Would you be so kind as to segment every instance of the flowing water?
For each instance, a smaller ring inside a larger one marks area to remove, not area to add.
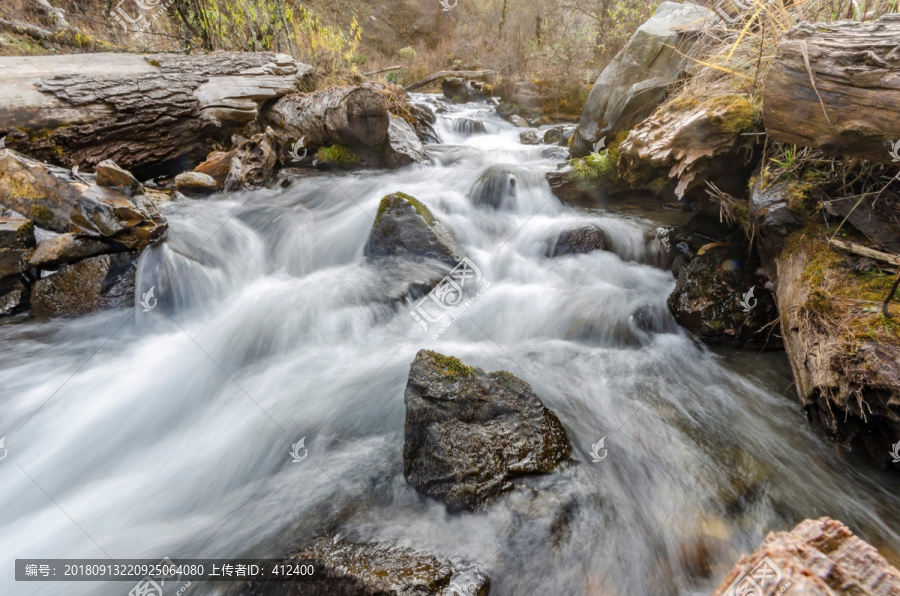
[[[560,160],[541,156],[546,146],[520,145],[517,130],[480,106],[444,106],[431,96],[416,96],[440,110],[436,127],[443,143],[429,146],[432,164],[398,171],[287,175],[291,186],[168,203],[169,240],[143,254],[138,265],[138,297],[153,287],[158,306],[146,313],[140,306],[67,321],[21,322],[0,326],[0,432],[6,436],[7,458],[0,463],[0,594],[126,594],[131,586],[120,583],[15,583],[14,558],[154,558],[275,557],[319,532],[336,529],[350,539],[396,543],[477,562],[492,576],[492,594],[707,595],[741,554],[753,550],[769,531],[789,529],[806,517],[836,516],[893,558],[900,549],[898,483],[855,454],[839,455],[817,429],[810,428],[790,389],[790,374],[783,354],[708,350],[675,326],[664,304],[675,283],[669,272],[651,266],[659,249],[645,239],[656,222],[629,210],[574,211],[554,198],[543,176]],[[448,516],[442,505],[418,495],[403,479],[404,388],[411,360],[420,348],[429,348],[488,370],[506,369],[527,381],[567,428],[576,462],[551,475],[534,478],[483,512]],[[402,300],[410,278],[430,274],[411,264],[405,271],[368,264],[362,252],[381,197],[396,190],[415,196],[448,226],[489,285],[446,330],[424,332]],[[547,258],[558,232],[588,223],[600,225],[613,242],[613,252]],[[517,182],[498,210],[473,205],[481,173],[494,164],[505,164]],[[308,457],[293,464],[290,449],[303,437]],[[592,464],[591,446],[603,437],[606,457]],[[210,586],[194,585],[189,593],[208,593]]]

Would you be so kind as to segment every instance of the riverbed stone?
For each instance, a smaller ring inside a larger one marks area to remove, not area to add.
[[[481,369],[467,366],[458,359],[427,350],[420,350],[412,363],[405,392],[406,416],[404,454],[405,478],[419,492],[444,502],[449,512],[470,511],[482,508],[494,497],[514,487],[513,479],[526,475],[551,472],[570,455],[566,433],[557,416],[544,405],[528,384],[506,371],[487,373]]]
[[[227,594],[250,596],[382,596],[388,595],[431,596],[487,596],[490,589],[490,579],[479,567],[459,558],[450,558],[385,543],[356,543],[331,535],[319,537],[282,560],[285,565],[313,565],[314,577],[300,581],[268,582],[250,581],[238,586]]]
[[[560,256],[578,254],[588,254],[596,250],[610,250],[611,243],[606,233],[597,225],[588,225],[577,228],[563,231],[557,239],[550,256]]]
[[[763,596],[776,596],[782,594],[795,594],[807,596],[885,596],[900,594],[900,571],[891,565],[874,547],[857,537],[842,522],[826,517],[816,519],[806,519],[789,532],[769,533],[762,545],[750,555],[743,555],[712,595],[723,596],[738,593],[757,594]]]
[[[81,194],[81,189],[55,174],[56,170],[46,165],[10,150],[7,156],[0,160],[0,205],[31,219],[40,227],[57,232],[68,231],[70,224],[69,215],[73,205]]]
[[[113,188],[130,196],[140,191],[142,186],[140,182],[128,171],[118,166],[111,160],[105,160],[95,165],[96,185]]]
[[[473,185],[468,194],[470,201],[476,206],[507,210],[515,207],[517,199],[517,170],[511,165],[495,164],[487,168]]]
[[[168,227],[166,220],[160,213],[152,200],[140,193],[130,197],[113,189],[93,184],[88,187],[74,203],[70,215],[71,231],[119,243],[130,249],[141,249],[158,241],[162,238]]]
[[[774,349],[783,347],[778,328],[772,329],[770,324],[777,325],[778,313],[772,293],[764,287],[764,281],[754,272],[759,263],[749,256],[745,246],[716,243],[701,248],[696,256],[680,271],[675,289],[668,299],[668,306],[678,322],[706,343],[740,345],[748,344]]]
[[[462,251],[450,232],[431,212],[426,206],[416,199],[403,193],[394,193],[383,198],[380,204],[375,221],[364,249],[364,255],[371,258],[386,257],[408,257],[416,260],[427,259],[435,259],[453,267],[462,259]]]
[[[7,276],[0,279],[0,316],[5,316],[17,313],[27,309],[29,302],[29,290],[24,280],[19,276]]]
[[[222,190],[222,186],[210,175],[194,171],[195,172],[185,172],[177,175],[175,179],[176,190],[189,196],[208,195]],[[238,158],[233,156],[229,162],[229,173],[231,170],[231,163]],[[240,168],[239,160],[235,168]]]
[[[211,177],[219,186],[223,186],[229,173],[232,159],[236,156],[237,149],[228,152],[216,151],[211,153],[207,156],[206,160],[197,166],[193,171],[196,173],[204,174]]]
[[[413,126],[401,117],[392,115],[388,131],[388,135],[384,149],[384,157],[385,165],[389,168],[396,168],[415,163],[424,163],[426,159],[425,150]]]
[[[102,255],[85,259],[65,266],[56,273],[36,281],[31,291],[32,312],[40,317],[74,317],[111,308],[134,305],[135,277],[136,270],[133,264],[140,254],[136,252],[109,255]]]
[[[46,239],[40,242],[28,258],[28,264],[32,267],[43,270],[54,270],[64,265],[76,262],[83,259],[106,253],[120,252],[126,250],[124,246],[97,238],[71,233],[66,233]]]

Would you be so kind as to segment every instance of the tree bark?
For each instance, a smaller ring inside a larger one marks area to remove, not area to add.
[[[791,29],[779,46],[777,54],[767,76],[763,107],[765,126],[770,137],[777,141],[817,148],[831,155],[847,155],[887,164],[892,164],[891,145],[900,139],[900,119],[896,116],[900,101],[900,15],[887,15],[875,22],[865,23],[846,21],[831,23],[804,23]]]
[[[155,55],[103,54],[26,57],[0,57],[0,72],[5,83],[0,89],[0,135],[6,134],[8,147],[48,162],[87,170],[107,158],[143,178],[200,163],[212,149],[210,139],[227,145],[233,132],[248,135],[257,131],[259,110],[264,103],[300,89],[306,83],[313,69],[283,54],[267,53],[220,53],[201,55]]]
[[[386,137],[390,121],[386,99],[375,85],[365,84],[356,88],[337,89],[307,94],[293,94],[280,99],[265,110],[262,121],[274,128],[280,139],[288,144],[303,140],[301,147],[308,148],[339,144],[355,146],[373,146],[383,142]]]

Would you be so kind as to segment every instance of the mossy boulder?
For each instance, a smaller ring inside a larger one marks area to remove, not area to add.
[[[737,244],[731,245],[713,244],[703,248],[679,273],[675,289],[668,299],[668,305],[679,324],[698,336],[702,341],[712,344],[753,345],[762,348],[776,349],[782,347],[779,329],[769,327],[779,318],[773,294],[765,288],[764,281],[754,273],[759,264],[755,255],[748,256],[747,247]]]
[[[381,202],[368,240],[364,249],[364,255],[370,258],[389,257],[405,257],[417,260],[433,259],[454,267],[462,258],[462,251],[450,232],[431,212],[423,203],[408,195],[398,192],[384,197]]]
[[[404,456],[405,478],[420,492],[444,502],[450,512],[481,509],[496,496],[514,487],[513,480],[523,475],[549,473],[569,457],[570,450],[566,433],[556,415],[544,405],[528,384],[506,371],[487,373],[479,368],[467,366],[458,359],[427,350],[420,350],[412,363],[405,392],[406,414]]]
[[[69,215],[73,205],[80,195],[82,190],[56,174],[61,169],[52,167],[9,150],[6,158],[0,160],[0,205],[31,219],[40,227],[57,232],[68,231],[70,224]]]

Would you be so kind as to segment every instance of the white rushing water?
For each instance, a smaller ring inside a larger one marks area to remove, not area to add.
[[[644,232],[657,224],[624,211],[574,211],[554,198],[543,176],[560,160],[541,157],[546,146],[522,146],[515,129],[479,105],[443,107],[436,126],[444,144],[429,146],[433,164],[398,171],[293,175],[291,186],[172,203],[162,207],[170,225],[167,242],[146,252],[139,261],[138,294],[154,288],[157,308],[110,311],[69,321],[16,322],[0,326],[0,432],[9,454],[0,464],[0,594],[127,594],[126,583],[15,583],[15,558],[151,558],[275,557],[321,531],[338,528],[351,539],[396,543],[477,562],[492,578],[492,594],[708,595],[739,556],[756,548],[768,531],[789,529],[806,517],[838,517],[879,548],[899,551],[897,482],[856,456],[839,456],[821,432],[810,427],[788,388],[791,378],[783,354],[707,350],[675,326],[664,304],[675,283],[669,272],[653,267]],[[483,512],[449,516],[438,502],[420,497],[403,479],[404,389],[410,363],[420,348],[430,348],[488,370],[506,369],[529,383],[567,429],[577,463],[528,482],[535,491],[518,490]],[[397,190],[420,199],[447,225],[491,286],[436,340],[410,317],[411,304],[398,304],[407,283],[362,257],[380,198]],[[485,169],[497,163],[516,169],[516,201],[497,211],[476,207],[467,196]],[[560,231],[593,222],[606,231],[615,250],[555,258],[545,256]],[[305,436],[308,457],[292,464],[291,446]],[[592,464],[591,445],[604,436],[607,458]],[[188,593],[204,594],[211,588],[195,584]],[[635,312],[655,331],[641,330]]]

